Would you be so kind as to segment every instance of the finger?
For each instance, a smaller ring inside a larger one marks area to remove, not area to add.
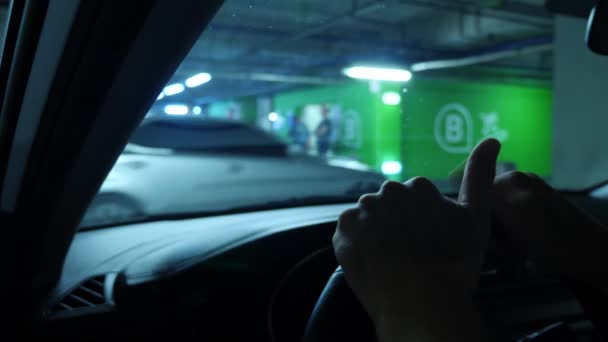
[[[554,189],[548,184],[539,176],[535,173],[527,172],[526,174],[529,176],[532,181],[532,186],[538,189],[542,189],[546,191],[554,192]]]
[[[345,230],[343,229],[349,230],[356,225],[360,210],[357,208],[350,208],[341,213],[338,220],[337,229],[338,229]]]
[[[360,197],[358,203],[358,207],[364,211],[371,212],[376,211],[379,206],[380,199],[379,194],[375,193],[373,194],[366,194]]]
[[[521,194],[532,193],[541,193],[547,190],[552,191],[552,188],[547,185],[541,178],[531,173],[525,173],[517,171],[513,171],[496,177],[494,184],[494,199],[499,203],[511,201],[521,196]]]
[[[504,220],[513,219],[514,213],[518,213],[531,211],[544,212],[546,207],[550,207],[549,203],[552,203],[552,199],[556,197],[554,189],[547,184],[539,177],[533,174],[515,171],[500,176],[495,180],[493,194],[492,207],[493,213]]]
[[[406,197],[407,189],[402,183],[390,180],[385,182],[382,186],[380,190],[380,195],[388,200],[389,204],[397,204],[405,195]]]
[[[462,204],[469,206],[476,214],[489,215],[491,195],[495,174],[497,157],[501,146],[498,140],[494,139],[486,139],[476,146],[469,157],[465,169],[458,200]]]
[[[439,194],[439,191],[435,185],[431,181],[424,177],[415,177],[410,179],[404,183],[405,187],[410,189],[418,194]]]
[[[355,236],[359,226],[358,221],[359,212],[360,210],[356,208],[351,208],[344,211],[339,217],[336,229],[332,238],[332,244],[337,256],[341,255],[342,252],[349,247],[349,241]]]
[[[531,186],[531,178],[526,174],[522,172],[518,171],[513,171],[497,176],[494,182],[494,198],[497,203],[507,202],[515,195],[523,191],[527,191]]]

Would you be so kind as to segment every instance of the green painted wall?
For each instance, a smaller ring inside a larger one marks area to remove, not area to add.
[[[277,94],[274,98],[274,109],[283,116],[290,111],[297,111],[303,106],[309,104],[338,104],[342,107],[338,141],[333,150],[339,155],[352,156],[380,171],[383,161],[393,160],[400,161],[403,166],[403,173],[392,178],[403,179],[419,175],[438,180],[446,180],[452,172],[462,167],[471,148],[486,136],[495,136],[504,143],[499,159],[501,163],[514,163],[517,169],[534,172],[544,177],[551,177],[551,132],[552,94],[550,88],[447,80],[416,79],[407,84],[407,92],[402,92],[403,85],[384,83],[372,93],[368,82],[353,82],[342,85],[318,87]],[[402,97],[401,105],[393,106],[382,103],[382,95],[388,91],[398,92]]]
[[[551,132],[552,94],[550,88],[454,81],[418,79],[411,82],[408,86],[408,91],[403,100],[404,111],[403,164],[406,177],[421,175],[434,179],[444,179],[465,160],[472,146],[487,136],[494,136],[503,142],[503,147],[499,157],[500,162],[513,162],[519,170],[534,172],[544,177],[549,177],[551,172]],[[458,139],[462,134],[447,131],[467,120],[447,121],[446,117],[452,115],[461,116],[463,109],[471,119],[469,125],[464,125],[464,138],[470,134],[472,142],[467,144]],[[449,151],[441,147],[437,140],[443,140]],[[442,109],[446,109],[443,118],[438,118]],[[484,117],[489,121],[484,123]],[[451,134],[451,139],[445,138]]]
[[[240,98],[236,101],[239,103],[241,111],[241,120],[242,120],[253,125],[256,121],[257,115],[257,110],[256,97],[251,96],[249,97]]]

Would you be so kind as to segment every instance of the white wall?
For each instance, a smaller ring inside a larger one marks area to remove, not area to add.
[[[575,189],[592,185],[608,178],[608,58],[593,54],[587,49],[584,39],[586,20],[563,16],[558,16],[555,24],[554,81],[553,166],[552,184],[558,188],[567,189]]]

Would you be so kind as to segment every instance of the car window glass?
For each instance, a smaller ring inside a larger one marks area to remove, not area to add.
[[[533,172],[557,187],[579,189],[601,181],[602,170],[572,156],[583,139],[564,138],[569,116],[554,112],[556,82],[575,88],[583,80],[556,78],[556,51],[579,49],[586,52],[583,39],[585,19],[565,17],[546,10],[544,0],[495,1],[411,1],[227,0],[160,94],[103,185],[83,221],[83,227],[185,214],[199,215],[253,208],[354,201],[364,192],[375,191],[386,178],[402,181],[415,176],[426,176],[444,193],[458,192],[467,154],[479,141],[493,136],[504,144],[497,164],[497,174],[515,170]],[[564,38],[576,46],[565,48]],[[572,64],[558,68],[581,68]],[[561,32],[574,33],[566,38]]]

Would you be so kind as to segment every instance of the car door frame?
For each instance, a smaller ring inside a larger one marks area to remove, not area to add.
[[[131,132],[138,124],[221,5],[221,0],[193,1],[152,0],[148,1],[58,0],[14,0],[10,7],[5,43],[0,66],[0,223],[2,229],[0,255],[6,280],[0,283],[0,295],[11,320],[29,325],[43,316],[47,297],[59,279],[64,258],[86,208],[125,145]],[[2,333],[9,334],[16,332],[12,329]]]

